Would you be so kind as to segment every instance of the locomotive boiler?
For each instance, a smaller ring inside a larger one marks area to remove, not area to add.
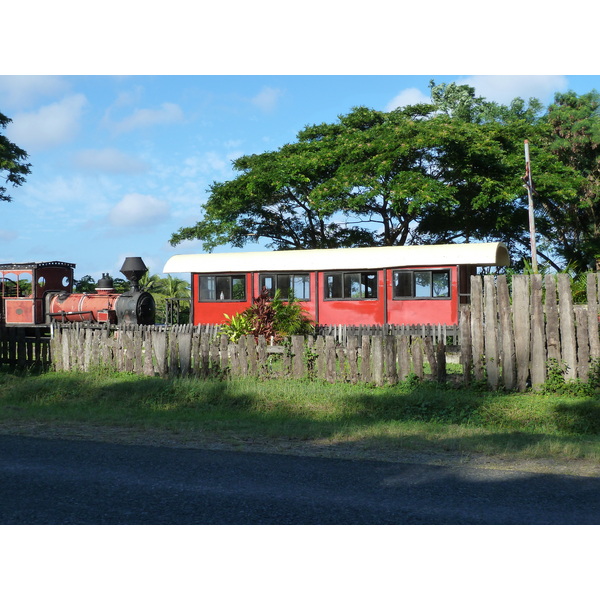
[[[54,322],[77,322],[123,324],[154,324],[155,312],[155,303],[151,294],[140,289],[139,280],[148,270],[140,257],[127,257],[120,271],[130,282],[130,291],[120,294],[113,289],[113,280],[106,274],[99,280],[94,293],[73,293],[73,274],[74,264],[55,261],[39,263],[20,263],[0,266],[2,305],[0,321],[8,325],[42,325]]]

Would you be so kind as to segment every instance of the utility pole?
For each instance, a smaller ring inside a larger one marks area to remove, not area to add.
[[[534,216],[533,197],[534,190],[532,182],[530,158],[529,153],[529,143],[527,139],[524,142],[525,154],[526,170],[523,179],[525,183],[524,187],[527,189],[528,195],[528,206],[529,222],[532,268],[534,274],[538,274],[537,256],[535,234],[536,236]]]

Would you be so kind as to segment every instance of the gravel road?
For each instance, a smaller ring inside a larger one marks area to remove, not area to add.
[[[459,465],[440,465],[343,459],[190,448],[176,448],[0,435],[0,524],[600,524],[600,478]]]

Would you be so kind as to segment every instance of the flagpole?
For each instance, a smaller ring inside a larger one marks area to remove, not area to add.
[[[534,216],[533,197],[532,192],[533,188],[532,181],[530,160],[529,151],[529,143],[527,139],[524,142],[525,151],[526,171],[524,179],[528,194],[528,203],[529,223],[532,269],[534,274],[538,273],[537,256],[535,234],[536,236]]]

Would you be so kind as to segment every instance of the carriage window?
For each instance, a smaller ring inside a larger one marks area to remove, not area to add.
[[[325,299],[373,299],[377,298],[377,272],[355,272],[353,273],[331,273],[325,275]]]
[[[242,275],[216,275],[214,276],[200,276],[199,297],[201,301],[243,301],[246,299],[245,286],[245,277]]]
[[[450,271],[393,271],[393,294],[394,298],[450,298]]]
[[[280,298],[283,300],[289,300],[291,293],[296,300],[310,300],[310,286],[308,274],[276,274],[260,275],[260,284],[261,290],[266,288],[272,298],[277,290],[280,290]]]

